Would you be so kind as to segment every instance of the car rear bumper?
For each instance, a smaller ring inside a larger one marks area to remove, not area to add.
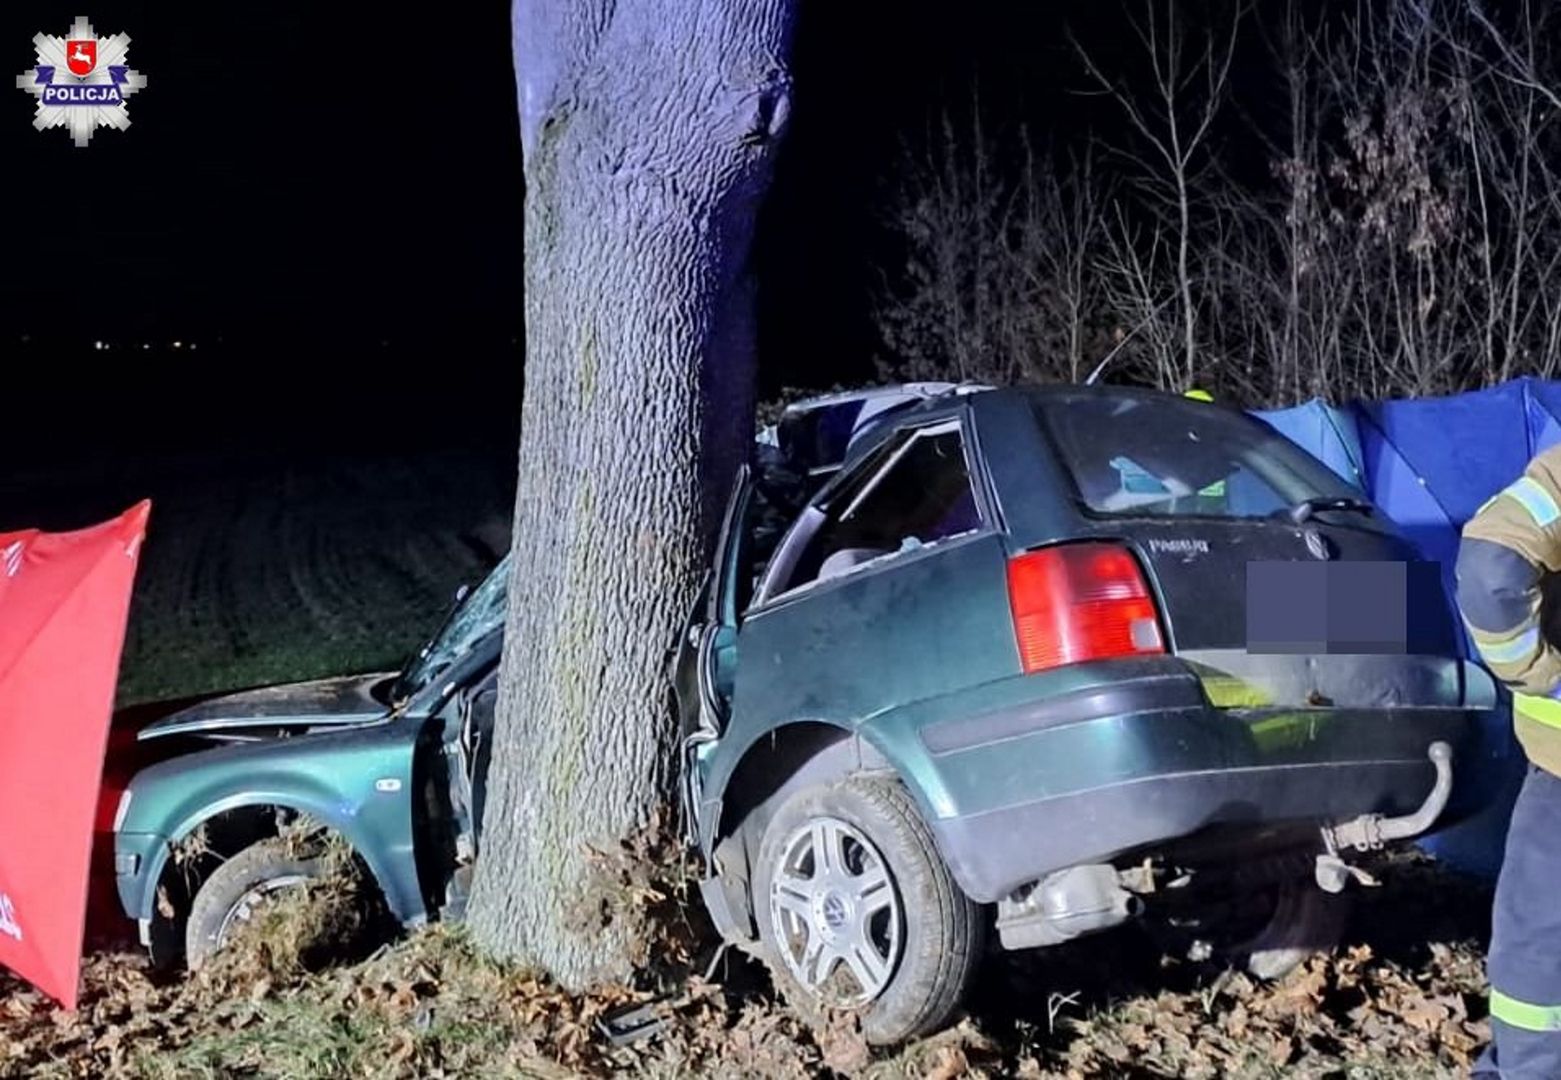
[[[1436,781],[1427,748],[1439,739],[1453,747],[1455,776],[1459,759],[1473,751],[1475,710],[1456,707],[1347,709],[1327,708],[1236,710],[1211,707],[1196,676],[1170,658],[1135,668],[1121,668],[1063,694],[920,726],[921,771],[931,791],[930,822],[953,873],[971,898],[990,903],[1051,871],[1168,843],[1217,825],[1257,828],[1338,821],[1366,813],[1405,814],[1418,808]]]

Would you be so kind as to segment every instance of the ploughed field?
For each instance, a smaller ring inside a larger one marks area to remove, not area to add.
[[[459,584],[476,581],[497,559],[507,541],[512,493],[513,450],[461,449],[382,457],[344,455],[229,458],[176,458],[0,477],[0,531],[22,527],[73,528],[107,517],[150,494],[154,507],[132,602],[118,701],[123,706],[297,679],[395,667],[433,630]]]

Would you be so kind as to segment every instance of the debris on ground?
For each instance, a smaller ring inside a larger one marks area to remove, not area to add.
[[[433,927],[349,964],[290,963],[267,929],[264,963],[240,940],[233,956],[194,977],[157,976],[138,954],[103,952],[88,958],[80,1011],[68,1014],[8,976],[0,976],[0,1077],[205,1077],[738,1076],[899,1078],[1018,1077],[1415,1077],[1463,1075],[1487,1037],[1482,956],[1488,921],[1489,890],[1417,858],[1402,858],[1381,872],[1384,887],[1362,892],[1347,946],[1269,985],[1230,969],[1157,956],[1140,933],[1114,933],[1040,953],[994,955],[983,971],[969,1016],[950,1029],[891,1053],[869,1049],[847,1015],[820,1032],[810,1031],[774,998],[762,969],[731,950],[707,978],[690,974],[676,992],[624,987],[571,996],[540,977],[480,959],[459,928]],[[637,1023],[660,1022],[650,1035],[618,1046],[601,1033],[603,1022],[642,1007]]]

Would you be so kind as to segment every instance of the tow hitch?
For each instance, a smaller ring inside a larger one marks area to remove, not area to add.
[[[1350,849],[1362,852],[1378,851],[1388,843],[1417,836],[1430,828],[1446,807],[1452,788],[1452,750],[1448,743],[1439,740],[1428,746],[1428,755],[1436,770],[1436,778],[1432,788],[1419,808],[1411,814],[1393,817],[1376,814],[1364,814],[1345,822],[1323,826],[1321,831],[1325,852],[1316,857],[1315,876],[1318,887],[1329,893],[1340,893],[1351,878],[1367,886],[1376,883],[1365,871],[1344,862],[1339,853]]]

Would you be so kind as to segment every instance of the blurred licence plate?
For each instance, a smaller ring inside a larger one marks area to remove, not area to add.
[[[1402,561],[1311,562],[1289,561],[1252,561],[1246,567],[1246,649],[1251,654],[1401,654],[1407,651],[1411,575]]]

